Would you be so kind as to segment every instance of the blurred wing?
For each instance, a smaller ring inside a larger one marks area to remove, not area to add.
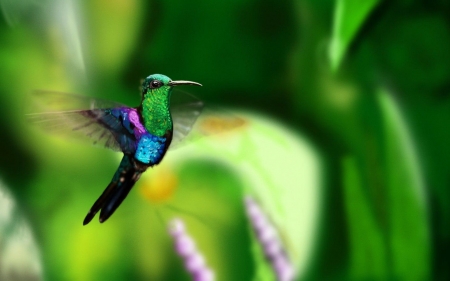
[[[16,26],[19,22],[33,11],[37,9],[40,5],[39,1],[33,0],[0,0],[0,8],[4,17],[6,21],[10,26]]]
[[[30,107],[26,109],[28,113],[34,112],[35,113],[44,113],[53,112],[70,111],[91,109],[106,108],[126,107],[124,104],[118,103],[106,100],[98,99],[80,95],[66,93],[54,91],[36,90],[32,94],[26,104]]]
[[[121,104],[103,100],[70,94],[65,94],[57,92],[37,91],[33,94],[30,103],[33,107],[27,111],[27,121],[40,128],[48,133],[74,138],[89,140],[92,144],[99,145],[117,151],[122,151],[126,153],[133,153],[135,149],[134,142],[135,137],[132,130],[126,128],[121,117],[113,115],[110,109],[127,107]]]
[[[173,138],[171,143],[170,148],[176,148],[180,143],[188,134],[192,129],[196,121],[200,115],[204,107],[204,103],[194,96],[188,93],[181,90],[175,89],[171,99],[171,112],[173,124]]]
[[[173,96],[172,94],[171,112],[174,126],[173,139],[170,148],[175,148],[179,147],[181,142],[185,143],[197,140],[200,138],[227,132],[244,125],[245,121],[241,118],[223,109],[210,106],[204,108],[204,103],[194,96],[186,92],[175,89]]]
[[[203,110],[201,116],[197,120],[193,129],[198,136],[199,137],[205,137],[225,133],[229,132],[237,128],[239,128],[245,125],[246,121],[242,118],[236,115],[225,109],[209,106]]]

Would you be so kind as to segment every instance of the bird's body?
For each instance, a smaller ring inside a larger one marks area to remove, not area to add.
[[[95,114],[97,122],[102,122],[107,125],[106,119],[120,123],[121,131],[117,133],[116,140],[124,154],[120,164],[110,183],[103,193],[90,210],[83,223],[87,225],[101,208],[100,219],[101,222],[105,221],[115,210],[125,198],[130,190],[143,172],[149,167],[156,165],[162,160],[169,146],[172,139],[172,134],[171,115],[170,115],[168,106],[161,106],[160,110],[168,113],[165,118],[161,117],[159,127],[152,123],[147,122],[149,130],[144,124],[146,123],[139,108],[134,108],[124,107],[108,109],[103,109],[103,117],[98,118],[99,114]],[[160,136],[148,132],[160,132]],[[165,123],[170,124],[170,126],[164,126]],[[90,114],[91,109],[85,113]]]
[[[162,160],[172,141],[173,131],[173,122],[170,107],[170,100],[173,86],[182,85],[201,85],[195,82],[185,81],[173,81],[166,76],[159,74],[147,76],[142,85],[142,103],[137,107],[118,106],[109,108],[93,108],[89,109],[63,112],[46,113],[37,115],[31,115],[32,120],[48,126],[56,120],[61,120],[60,116],[65,116],[65,121],[59,123],[67,123],[67,120],[73,120],[82,116],[82,122],[78,121],[78,125],[70,129],[74,131],[84,131],[85,135],[94,139],[94,143],[101,142],[107,147],[122,151],[124,155],[119,166],[110,183],[102,194],[90,209],[83,223],[84,225],[88,224],[100,209],[100,222],[103,222],[109,218],[125,198],[135,183],[148,168],[157,164]],[[88,129],[94,125],[94,130]]]

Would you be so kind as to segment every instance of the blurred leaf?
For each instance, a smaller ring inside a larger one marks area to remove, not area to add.
[[[379,0],[368,0],[364,1],[358,0],[337,0],[335,5],[333,27],[332,36],[329,48],[329,57],[332,70],[337,70],[354,38],[369,15],[379,3]]]
[[[450,70],[450,65],[447,61],[450,45],[450,27],[448,23],[448,16],[428,12],[424,12],[420,17],[412,17],[408,16],[398,17],[395,24],[389,21],[382,22],[379,28],[379,35],[373,39],[376,43],[373,49],[373,53],[374,58],[380,66],[380,72],[391,79],[395,83],[395,87],[403,92],[408,93],[412,98],[416,96],[420,97],[425,96],[432,98],[445,96],[449,92],[447,86],[449,82]],[[385,32],[386,28],[390,31]]]
[[[405,122],[397,105],[389,93],[381,91],[378,96],[384,119],[385,170],[387,189],[387,199],[386,206],[389,212],[388,240],[391,256],[393,275],[395,279],[410,280],[429,280],[431,270],[429,229],[428,218],[428,206],[426,205],[425,188],[418,159],[416,155],[415,148]]]
[[[35,0],[18,0],[14,1],[6,0],[0,0],[0,8],[3,15],[7,23],[11,26],[16,26],[24,18],[25,18],[39,6],[39,1]]]
[[[32,230],[28,222],[23,217],[15,201],[9,193],[5,186],[0,181],[0,280],[4,281],[27,280],[42,280],[42,268],[40,255],[38,247],[35,242]]]
[[[413,144],[406,125],[397,105],[388,93],[380,92],[378,97],[383,119],[382,145],[384,149],[383,156],[384,161],[383,166],[384,171],[382,180],[379,184],[380,190],[384,193],[375,204],[380,204],[385,211],[385,219],[377,217],[375,207],[367,195],[364,178],[355,158],[351,157],[346,158],[343,163],[344,175],[345,201],[349,231],[350,251],[350,275],[355,280],[384,280],[389,279],[412,280],[430,280],[430,250],[427,215],[424,185],[419,164]]]
[[[380,227],[376,220],[376,216],[370,206],[368,198],[364,196],[364,186],[361,177],[361,172],[358,168],[357,163],[354,157],[348,157],[343,160],[344,183],[345,195],[344,199],[347,212],[347,219],[349,227],[350,253],[350,275],[353,280],[386,280],[388,276],[388,253],[385,246],[384,236]]]

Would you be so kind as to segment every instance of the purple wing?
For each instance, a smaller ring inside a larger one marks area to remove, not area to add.
[[[85,139],[90,140],[90,143],[126,153],[135,153],[135,137],[133,129],[128,117],[129,112],[136,110],[121,104],[77,95],[54,92],[42,91],[38,91],[33,94],[31,113],[26,114],[28,122],[38,126],[46,132],[72,138]]]

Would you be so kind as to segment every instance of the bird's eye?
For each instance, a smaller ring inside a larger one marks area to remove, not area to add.
[[[164,84],[161,81],[157,80],[153,80],[150,84],[150,88],[153,89],[155,89],[160,87]]]

